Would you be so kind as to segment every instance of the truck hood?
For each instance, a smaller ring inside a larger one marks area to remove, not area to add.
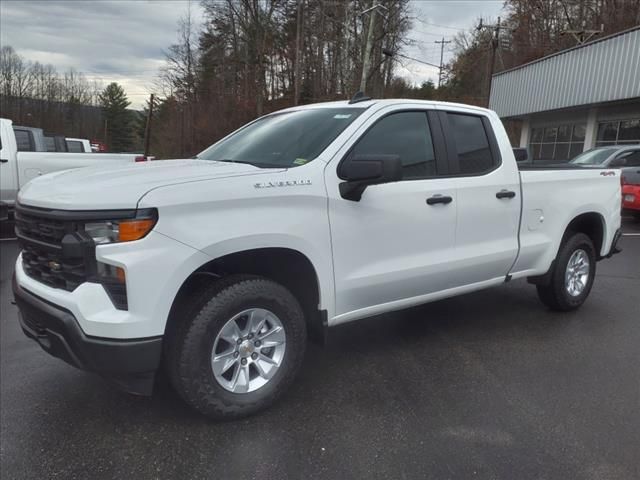
[[[169,160],[88,167],[58,172],[35,178],[24,186],[19,192],[18,201],[27,205],[45,208],[72,210],[125,209],[135,208],[140,198],[152,189],[175,184],[248,175],[258,175],[275,171],[271,169],[261,169],[252,165],[189,159],[187,160]]]

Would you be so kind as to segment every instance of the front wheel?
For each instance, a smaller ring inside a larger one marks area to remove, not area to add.
[[[192,299],[191,312],[187,313],[171,338],[167,354],[168,369],[172,384],[185,401],[201,413],[216,419],[227,419],[243,417],[265,408],[276,400],[293,380],[301,365],[306,347],[306,327],[301,307],[296,299],[285,287],[265,278],[246,276],[232,276],[221,280]]]
[[[589,237],[582,233],[576,233],[564,241],[560,248],[552,274],[550,283],[546,285],[538,285],[537,290],[539,297],[544,304],[554,311],[569,311],[574,310],[581,306],[589,295],[595,277],[596,267],[596,255],[593,243]]]

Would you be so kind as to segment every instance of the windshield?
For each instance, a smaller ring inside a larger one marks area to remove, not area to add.
[[[589,150],[573,158],[570,163],[574,164],[583,165],[599,165],[606,161],[610,156],[618,150],[617,148],[597,148],[595,149]]]
[[[265,168],[273,167],[288,168],[303,165],[313,160],[352,122],[366,109],[360,108],[314,108],[270,115],[260,119],[239,130],[231,136],[215,144],[196,156],[197,159],[246,163]]]

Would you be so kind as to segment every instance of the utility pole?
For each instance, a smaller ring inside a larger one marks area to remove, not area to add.
[[[590,29],[586,29],[585,11],[585,2],[579,2],[579,15],[578,22],[581,28],[579,29],[575,29],[565,3],[562,0],[561,2],[569,28],[569,29],[561,32],[560,35],[571,34],[579,46],[587,42],[595,35],[602,33],[604,30],[604,24],[601,25],[599,30]],[[593,11],[593,9],[587,6],[589,8]]]
[[[433,42],[441,45],[441,54],[439,71],[438,84],[438,88],[440,88],[443,77],[444,66],[443,61],[444,45],[447,44],[451,43],[451,41],[445,41],[444,36],[441,41],[437,41]]]
[[[590,40],[594,36],[603,32],[604,30],[604,23],[599,30],[584,29],[578,30],[566,30],[560,33],[561,35],[566,34],[571,34],[577,42],[577,45],[582,45]]]
[[[496,52],[499,44],[500,31],[508,29],[507,27],[501,25],[501,20],[498,16],[496,25],[485,25],[481,19],[479,24],[477,30],[487,29],[492,30],[491,43],[491,52],[489,64],[487,69],[486,90],[487,105],[488,105],[491,90],[492,78],[494,72]]]
[[[145,132],[144,151],[144,156],[145,158],[149,157],[150,151],[150,147],[151,127],[153,111],[154,103],[154,93],[150,93],[149,108],[147,119]]]
[[[387,10],[387,8],[379,4],[378,5],[374,5],[370,8],[360,13],[360,16],[370,12],[369,25],[367,36],[367,40],[365,49],[363,53],[363,60],[361,80],[360,87],[360,91],[365,92],[370,66],[370,62],[371,50],[373,46],[373,38],[375,23],[375,15],[379,9]]]
[[[300,76],[301,44],[302,26],[302,5],[304,0],[298,0],[297,5],[297,15],[296,38],[295,64],[294,73],[294,105],[298,105],[299,101],[300,93]]]

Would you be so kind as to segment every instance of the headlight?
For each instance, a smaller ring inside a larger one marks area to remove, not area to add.
[[[88,222],[84,224],[84,230],[93,240],[96,245],[131,241],[141,239],[149,233],[157,222],[157,213],[155,209],[138,211],[134,218],[106,220]]]
[[[84,228],[85,232],[91,237],[92,237],[96,245],[101,244],[111,243],[119,241],[119,225],[117,221],[106,221],[104,222],[99,222],[85,223]]]

